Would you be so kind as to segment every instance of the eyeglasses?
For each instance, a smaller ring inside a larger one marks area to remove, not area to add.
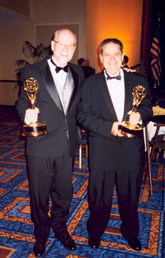
[[[57,43],[58,47],[62,49],[63,48],[66,46],[67,46],[69,50],[74,50],[76,48],[76,44],[72,43],[66,43],[59,41],[52,40],[56,43]]]

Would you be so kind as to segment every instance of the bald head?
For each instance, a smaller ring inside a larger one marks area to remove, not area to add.
[[[58,36],[59,38],[61,34],[64,35],[66,35],[66,37],[74,37],[74,44],[78,43],[77,42],[77,40],[76,36],[71,30],[67,29],[63,28],[65,29],[62,29],[55,31],[54,36],[53,40],[54,38],[54,40],[58,40]]]
[[[54,38],[51,42],[51,48],[53,52],[53,58],[56,63],[62,67],[64,67],[72,58],[75,51],[76,45],[76,36],[71,30],[67,29],[60,29],[54,33]]]

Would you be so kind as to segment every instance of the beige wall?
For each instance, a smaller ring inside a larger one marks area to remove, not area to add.
[[[78,40],[78,46],[76,50],[73,62],[76,63],[78,58],[85,55],[86,51],[86,2],[87,0],[41,0],[31,0],[30,3],[31,14],[30,15],[30,19],[24,20],[19,18],[19,22],[17,16],[11,21],[6,20],[2,21],[0,20],[0,66],[0,80],[12,80],[16,79],[15,76],[16,65],[15,64],[16,60],[21,59],[25,59],[22,50],[23,45],[26,40],[31,42],[35,46],[41,43],[46,45],[50,42],[52,35],[57,28],[63,27],[67,27],[72,29],[77,34]],[[14,89],[12,83],[0,83],[0,105],[4,105],[6,100],[6,105],[14,105],[16,100]],[[0,0],[0,9],[2,5],[2,1]],[[3,95],[6,93],[7,97]],[[8,15],[6,19],[9,17]]]
[[[34,33],[33,24],[30,22],[1,22],[0,25],[0,39],[1,37],[0,46],[0,80],[16,80],[15,73],[15,69],[16,71],[17,67],[15,63],[17,59],[24,59],[24,57],[22,51],[22,47],[24,43],[27,38],[33,44],[34,40],[34,36],[33,38]],[[0,83],[0,105],[15,105],[15,100],[16,102],[18,89],[19,88],[15,89],[15,84],[17,83]]]
[[[0,105],[7,105],[14,106],[16,101],[18,97],[18,93],[19,89],[18,88],[14,82],[8,83],[0,82]]]
[[[98,55],[98,46],[103,39],[109,37],[117,37],[123,42],[125,54],[129,56],[129,66],[137,65],[140,61],[140,46],[141,38],[142,10],[143,0],[125,0],[105,0],[103,1],[97,0],[30,0],[30,19],[21,19],[15,16],[15,19],[11,21],[0,21],[0,76],[0,80],[15,80],[15,74],[16,66],[15,64],[16,60],[25,58],[22,52],[22,47],[26,39],[29,41],[35,46],[41,43],[48,45],[52,35],[55,30],[62,27],[67,27],[72,29],[76,34],[78,38],[78,45],[72,62],[76,63],[78,58],[85,57],[89,59],[92,66],[99,72],[100,70],[97,59]],[[10,87],[11,83],[6,86],[5,85],[0,85],[0,105],[4,105],[6,100],[6,105],[14,105],[16,99],[13,91],[14,87]],[[9,97],[4,96],[5,92]],[[4,1],[0,0],[0,4]]]
[[[0,47],[0,57],[1,55],[0,64],[0,79],[7,80],[12,80],[16,79],[15,76],[15,71],[17,67],[15,63],[17,59],[24,59],[24,56],[22,51],[22,47],[25,41],[26,40],[30,41],[33,45],[34,41],[34,28],[33,24],[29,21],[30,22],[1,22],[0,25],[0,36],[1,40]]]
[[[29,17],[30,15],[30,0],[0,0],[0,8],[3,8],[19,14],[24,15]]]
[[[77,36],[78,42],[76,51],[72,61],[76,64],[78,58],[86,54],[86,4],[87,0],[60,0],[62,1],[56,0],[32,0],[33,4],[31,10],[31,16],[32,20],[35,25],[34,32],[35,33],[36,45],[43,41],[45,45],[49,44],[49,40],[52,36],[55,30],[61,28],[66,27],[72,30]]]
[[[103,2],[99,0],[87,0],[87,32],[86,39],[87,51],[86,56],[90,61],[91,65],[99,72],[100,68],[98,65],[97,55],[98,56],[97,50],[99,45],[103,39],[111,37],[115,37],[119,39],[123,42],[125,54],[129,57],[129,66],[134,66],[140,62],[140,54],[141,34],[142,18],[142,14],[143,0],[117,0],[104,0]]]

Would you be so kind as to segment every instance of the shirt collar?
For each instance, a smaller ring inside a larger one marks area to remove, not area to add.
[[[51,57],[56,66],[62,67],[61,66],[56,60],[55,60],[53,56]],[[67,63],[63,66],[64,68],[67,64]]]
[[[114,77],[114,75],[110,74],[109,72],[105,70],[105,67],[104,70],[104,76],[107,78],[106,72],[109,76]],[[121,75],[121,79],[123,79],[123,69],[119,69],[121,70],[115,75],[116,76],[120,74]]]

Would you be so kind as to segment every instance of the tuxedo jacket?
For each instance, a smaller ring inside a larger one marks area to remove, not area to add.
[[[39,110],[38,122],[46,124],[48,134],[35,137],[27,137],[27,153],[35,156],[52,158],[57,157],[61,157],[63,154],[66,146],[67,138],[68,140],[67,134],[69,134],[70,152],[71,157],[75,154],[76,140],[76,121],[77,107],[80,99],[81,91],[81,85],[84,78],[84,74],[82,70],[79,66],[69,63],[68,64],[72,74],[74,82],[74,87],[72,95],[70,101],[67,113],[65,116],[62,105],[47,62],[47,59],[44,60],[29,66],[21,71],[21,79],[22,85],[16,106],[16,108],[21,119],[24,121],[25,113],[26,109],[30,108],[28,98],[24,89],[24,84],[25,80],[32,77],[38,81],[39,87],[36,98],[36,102],[35,105]]]
[[[95,69],[89,66],[81,66],[84,72],[85,78],[89,78],[88,77],[95,74]]]
[[[89,139],[89,156],[91,169],[103,171],[115,171],[120,166],[123,170],[132,171],[142,169],[144,165],[144,141],[143,137],[138,139],[133,138],[113,136],[111,133],[112,126],[114,122],[118,121],[107,86],[104,74],[104,71],[87,79],[83,84],[81,101],[79,105],[79,110],[78,119],[79,123],[90,130]],[[138,112],[141,114],[143,125],[144,127],[150,121],[152,114],[151,98],[147,81],[143,76],[136,73],[129,73],[124,71],[125,99],[123,121],[129,121],[128,111],[132,110],[132,93],[134,86],[141,85],[145,87],[147,92],[146,97],[142,101],[138,108]]]

